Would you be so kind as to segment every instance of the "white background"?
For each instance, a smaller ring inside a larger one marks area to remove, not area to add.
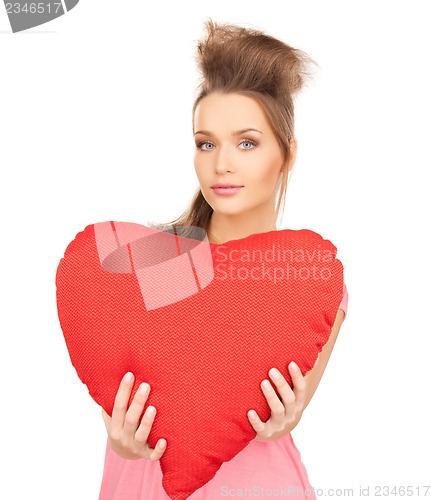
[[[299,150],[281,228],[311,228],[336,244],[349,293],[349,310],[319,388],[292,434],[314,488],[352,488],[357,499],[360,487],[370,487],[369,497],[375,496],[379,485],[420,487],[431,484],[429,374],[430,327],[428,319],[430,296],[429,236],[430,222],[430,44],[428,2],[360,1],[163,2],[158,4],[139,1],[83,0],[69,13],[44,25],[13,35],[3,8],[0,17],[0,139],[2,243],[1,300],[2,336],[1,363],[1,449],[7,463],[0,486],[1,499],[88,500],[98,499],[107,436],[99,407],[91,398],[71,364],[57,315],[54,279],[57,266],[69,242],[90,223],[111,220],[145,223],[149,220],[164,222],[177,217],[187,206],[198,185],[193,166],[192,107],[199,75],[192,58],[206,18],[257,28],[309,53],[322,68],[296,102],[296,128]]]

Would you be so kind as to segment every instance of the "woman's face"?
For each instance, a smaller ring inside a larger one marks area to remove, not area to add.
[[[248,211],[251,216],[258,216],[274,213],[277,185],[283,164],[282,151],[261,107],[254,99],[243,95],[212,93],[201,100],[195,111],[194,120],[194,137],[196,146],[194,158],[195,169],[204,198],[217,214],[236,215]],[[218,183],[226,183],[243,186],[233,194],[224,195],[227,191],[216,191],[211,187]],[[257,129],[239,132],[242,129]]]

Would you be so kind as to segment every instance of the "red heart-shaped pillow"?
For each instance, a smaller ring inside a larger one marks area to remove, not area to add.
[[[205,232],[195,227],[191,236],[151,228],[135,223],[106,221],[87,226],[68,246],[58,266],[56,277],[58,315],[71,360],[82,382],[87,385],[91,397],[111,416],[117,389],[126,371],[134,372],[135,382],[129,404],[142,381],[152,387],[146,404],[156,406],[157,412],[148,441],[152,448],[161,437],[167,439],[167,448],[160,461],[165,491],[172,500],[183,500],[214,477],[221,465],[239,453],[256,435],[246,414],[253,407],[264,422],[270,417],[271,412],[260,385],[271,367],[277,367],[292,387],[287,365],[294,360],[304,374],[313,367],[319,353],[329,338],[343,294],[343,266],[336,256],[337,248],[330,242],[311,230],[284,230],[258,233],[220,245],[208,243]]]

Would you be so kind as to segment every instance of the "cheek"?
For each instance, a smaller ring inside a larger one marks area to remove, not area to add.
[[[196,159],[194,161],[194,168],[198,179],[201,183],[204,180],[205,176],[205,171],[208,170],[204,168],[204,166],[201,161],[200,161]]]
[[[250,170],[250,176],[253,180],[253,182],[264,187],[272,188],[278,177],[280,170],[281,159],[277,157],[272,157],[270,158],[266,155],[261,158],[256,158],[255,168]]]
[[[205,163],[205,162],[195,160],[194,167],[197,178],[202,192],[205,198],[208,198],[212,193],[210,186],[212,182],[213,178],[212,179],[211,171]]]

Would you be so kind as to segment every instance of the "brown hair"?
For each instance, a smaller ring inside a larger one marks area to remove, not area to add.
[[[194,116],[197,105],[206,96],[213,92],[226,93],[235,93],[253,98],[261,105],[281,148],[284,164],[280,180],[278,201],[275,213],[278,218],[282,200],[284,211],[285,197],[288,180],[287,162],[290,156],[290,142],[294,137],[294,107],[293,98],[302,88],[311,74],[311,64],[319,65],[304,52],[294,48],[275,38],[253,28],[246,28],[226,23],[215,23],[210,18],[204,23],[207,33],[202,39],[197,41],[196,61],[202,75],[202,80],[198,87],[199,93],[192,108],[192,122],[194,130]],[[176,219],[166,224],[149,224],[161,230],[167,227],[172,228],[179,226],[197,226],[207,231],[213,210],[203,196],[200,187],[193,196],[190,206]]]

